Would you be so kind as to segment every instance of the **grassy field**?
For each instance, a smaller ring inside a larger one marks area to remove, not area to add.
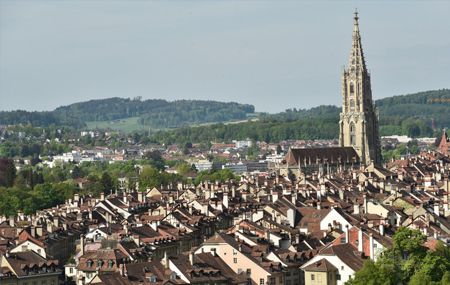
[[[123,132],[128,133],[135,131],[143,130],[147,130],[151,129],[138,123],[139,117],[131,117],[117,120],[109,121],[91,121],[86,123],[89,130],[96,129],[109,129]],[[249,121],[249,120],[254,121],[258,121],[258,114],[251,114],[247,119],[243,120],[223,122],[225,124],[236,124]],[[207,122],[209,123],[196,124],[192,124],[191,127],[200,126],[204,126],[216,124],[219,122]],[[152,131],[156,131],[158,129],[152,128]]]
[[[87,129],[109,129],[121,131],[127,133],[138,130],[144,130],[149,128],[139,124],[138,121],[139,117],[129,117],[131,118],[119,119],[121,120],[107,121],[95,121],[87,122]]]

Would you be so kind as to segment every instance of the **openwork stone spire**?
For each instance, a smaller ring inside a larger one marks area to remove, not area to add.
[[[354,25],[352,39],[352,46],[350,55],[349,60],[349,68],[350,70],[354,69],[357,72],[367,72],[366,68],[363,50],[361,42],[361,39],[359,27],[359,20],[358,13],[359,12],[355,11],[354,16]]]
[[[355,10],[352,40],[352,45],[350,53],[348,68],[345,69],[342,75],[342,93],[343,99],[342,112],[340,115],[340,146],[350,146],[354,148],[360,157],[361,161],[366,165],[372,162],[377,164],[381,163],[381,156],[378,121],[375,108],[372,101],[372,95],[370,75],[367,70],[361,40],[358,14]]]

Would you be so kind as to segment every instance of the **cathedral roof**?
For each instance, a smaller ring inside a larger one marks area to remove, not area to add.
[[[291,148],[286,156],[286,163],[290,166],[311,164],[320,163],[340,163],[338,162],[344,163],[359,162],[360,159],[357,153],[353,147],[328,147],[324,148]]]

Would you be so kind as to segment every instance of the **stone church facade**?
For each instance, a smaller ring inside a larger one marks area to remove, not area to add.
[[[342,111],[340,115],[340,132],[339,143],[341,147],[353,147],[360,157],[361,162],[366,165],[372,163],[381,164],[381,153],[378,120],[375,107],[373,103],[372,98],[370,74],[367,69],[362,46],[358,20],[358,14],[355,12],[352,42],[348,68],[345,69],[342,75],[342,94],[343,98]]]
[[[343,101],[342,110],[339,123],[340,132],[339,139],[339,147],[317,148],[291,148],[288,153],[282,165],[276,167],[281,175],[287,176],[292,175],[298,178],[303,174],[312,173],[317,173],[323,175],[332,172],[336,172],[343,171],[349,168],[356,168],[373,164],[377,165],[381,164],[381,149],[378,120],[376,109],[373,103],[372,98],[370,74],[367,69],[362,48],[358,19],[358,15],[355,11],[352,44],[349,61],[349,65],[344,71],[342,75],[342,93]]]

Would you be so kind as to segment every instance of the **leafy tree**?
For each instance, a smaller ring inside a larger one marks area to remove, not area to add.
[[[14,163],[12,159],[4,158],[0,158],[0,186],[3,186],[10,187],[13,185],[16,175],[16,169]]]
[[[100,182],[102,186],[102,190],[106,195],[110,194],[113,188],[113,182],[111,176],[106,172],[107,171],[103,172]]]
[[[370,260],[366,261],[362,269],[355,273],[355,278],[346,283],[351,285],[362,284],[371,284],[375,285],[382,284],[408,284],[412,285],[427,284],[433,285],[438,284],[445,284],[449,278],[448,273],[450,270],[450,250],[445,246],[442,243],[438,244],[435,251],[427,251],[423,244],[426,238],[420,231],[402,227],[393,235],[393,246],[382,253],[379,257],[376,262]]]

